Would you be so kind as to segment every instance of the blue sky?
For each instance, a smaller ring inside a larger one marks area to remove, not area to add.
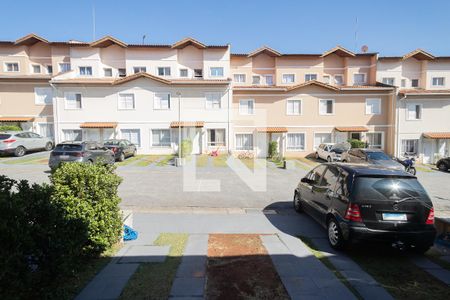
[[[206,0],[189,1],[177,0],[121,0],[86,0],[68,1],[62,0],[20,1],[16,0],[1,4],[9,9],[7,14],[4,9],[0,23],[0,40],[14,40],[30,32],[34,32],[52,41],[61,41],[72,39],[91,41],[93,37],[92,7],[95,6],[96,24],[96,37],[112,35],[128,43],[141,43],[143,34],[147,36],[146,43],[172,43],[186,36],[191,36],[207,44],[232,44],[232,53],[246,53],[265,44],[283,53],[320,53],[339,44],[351,50],[359,50],[362,45],[368,45],[369,51],[378,52],[382,55],[400,55],[417,48],[423,48],[436,55],[450,55],[450,1],[384,0],[335,1],[327,0],[316,1],[286,0],[230,0],[226,1]],[[355,44],[356,18],[358,18],[357,41]]]

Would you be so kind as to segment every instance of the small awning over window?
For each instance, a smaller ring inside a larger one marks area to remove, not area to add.
[[[430,133],[423,133],[424,138],[433,139],[450,139],[450,132],[432,132],[434,133],[428,132]]]
[[[0,122],[30,122],[34,120],[34,118],[30,117],[0,117]]]
[[[171,122],[170,127],[173,128],[177,128],[182,127],[180,128],[187,127],[193,127],[200,128],[204,127],[204,121],[173,121],[175,122]]]
[[[117,123],[115,122],[85,122],[80,125],[80,128],[115,128],[117,127]]]
[[[262,133],[284,133],[288,131],[286,127],[263,127],[261,128],[257,128],[257,132]]]
[[[361,126],[357,126],[353,127],[335,127],[335,130],[341,132],[367,132],[368,130],[368,128]]]

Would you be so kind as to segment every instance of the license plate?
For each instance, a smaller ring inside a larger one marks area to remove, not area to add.
[[[69,159],[69,155],[62,155],[61,154],[60,159],[64,160]]]
[[[392,221],[406,221],[407,219],[407,215],[403,213],[382,213],[382,216],[383,220]]]

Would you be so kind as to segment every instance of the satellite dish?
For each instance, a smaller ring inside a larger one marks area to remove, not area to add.
[[[363,45],[361,48],[361,52],[363,53],[367,53],[369,49],[367,45]]]

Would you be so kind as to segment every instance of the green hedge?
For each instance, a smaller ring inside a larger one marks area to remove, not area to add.
[[[181,157],[186,157],[190,155],[191,155],[193,148],[192,141],[190,139],[186,139],[181,141],[181,148],[180,146],[181,152]]]
[[[22,128],[16,125],[0,125],[0,131],[22,131]]]
[[[359,139],[350,139],[347,141],[351,144],[351,148],[366,148],[366,142],[358,140]]]
[[[96,257],[119,240],[122,228],[119,207],[120,198],[116,195],[121,179],[114,172],[114,168],[97,165],[84,165],[76,164],[64,164],[51,175],[51,185],[30,184],[26,181],[19,182],[0,175],[0,299],[21,299],[54,298],[58,292],[58,282],[69,276],[74,276],[76,270],[83,267],[83,261],[88,257]]]

